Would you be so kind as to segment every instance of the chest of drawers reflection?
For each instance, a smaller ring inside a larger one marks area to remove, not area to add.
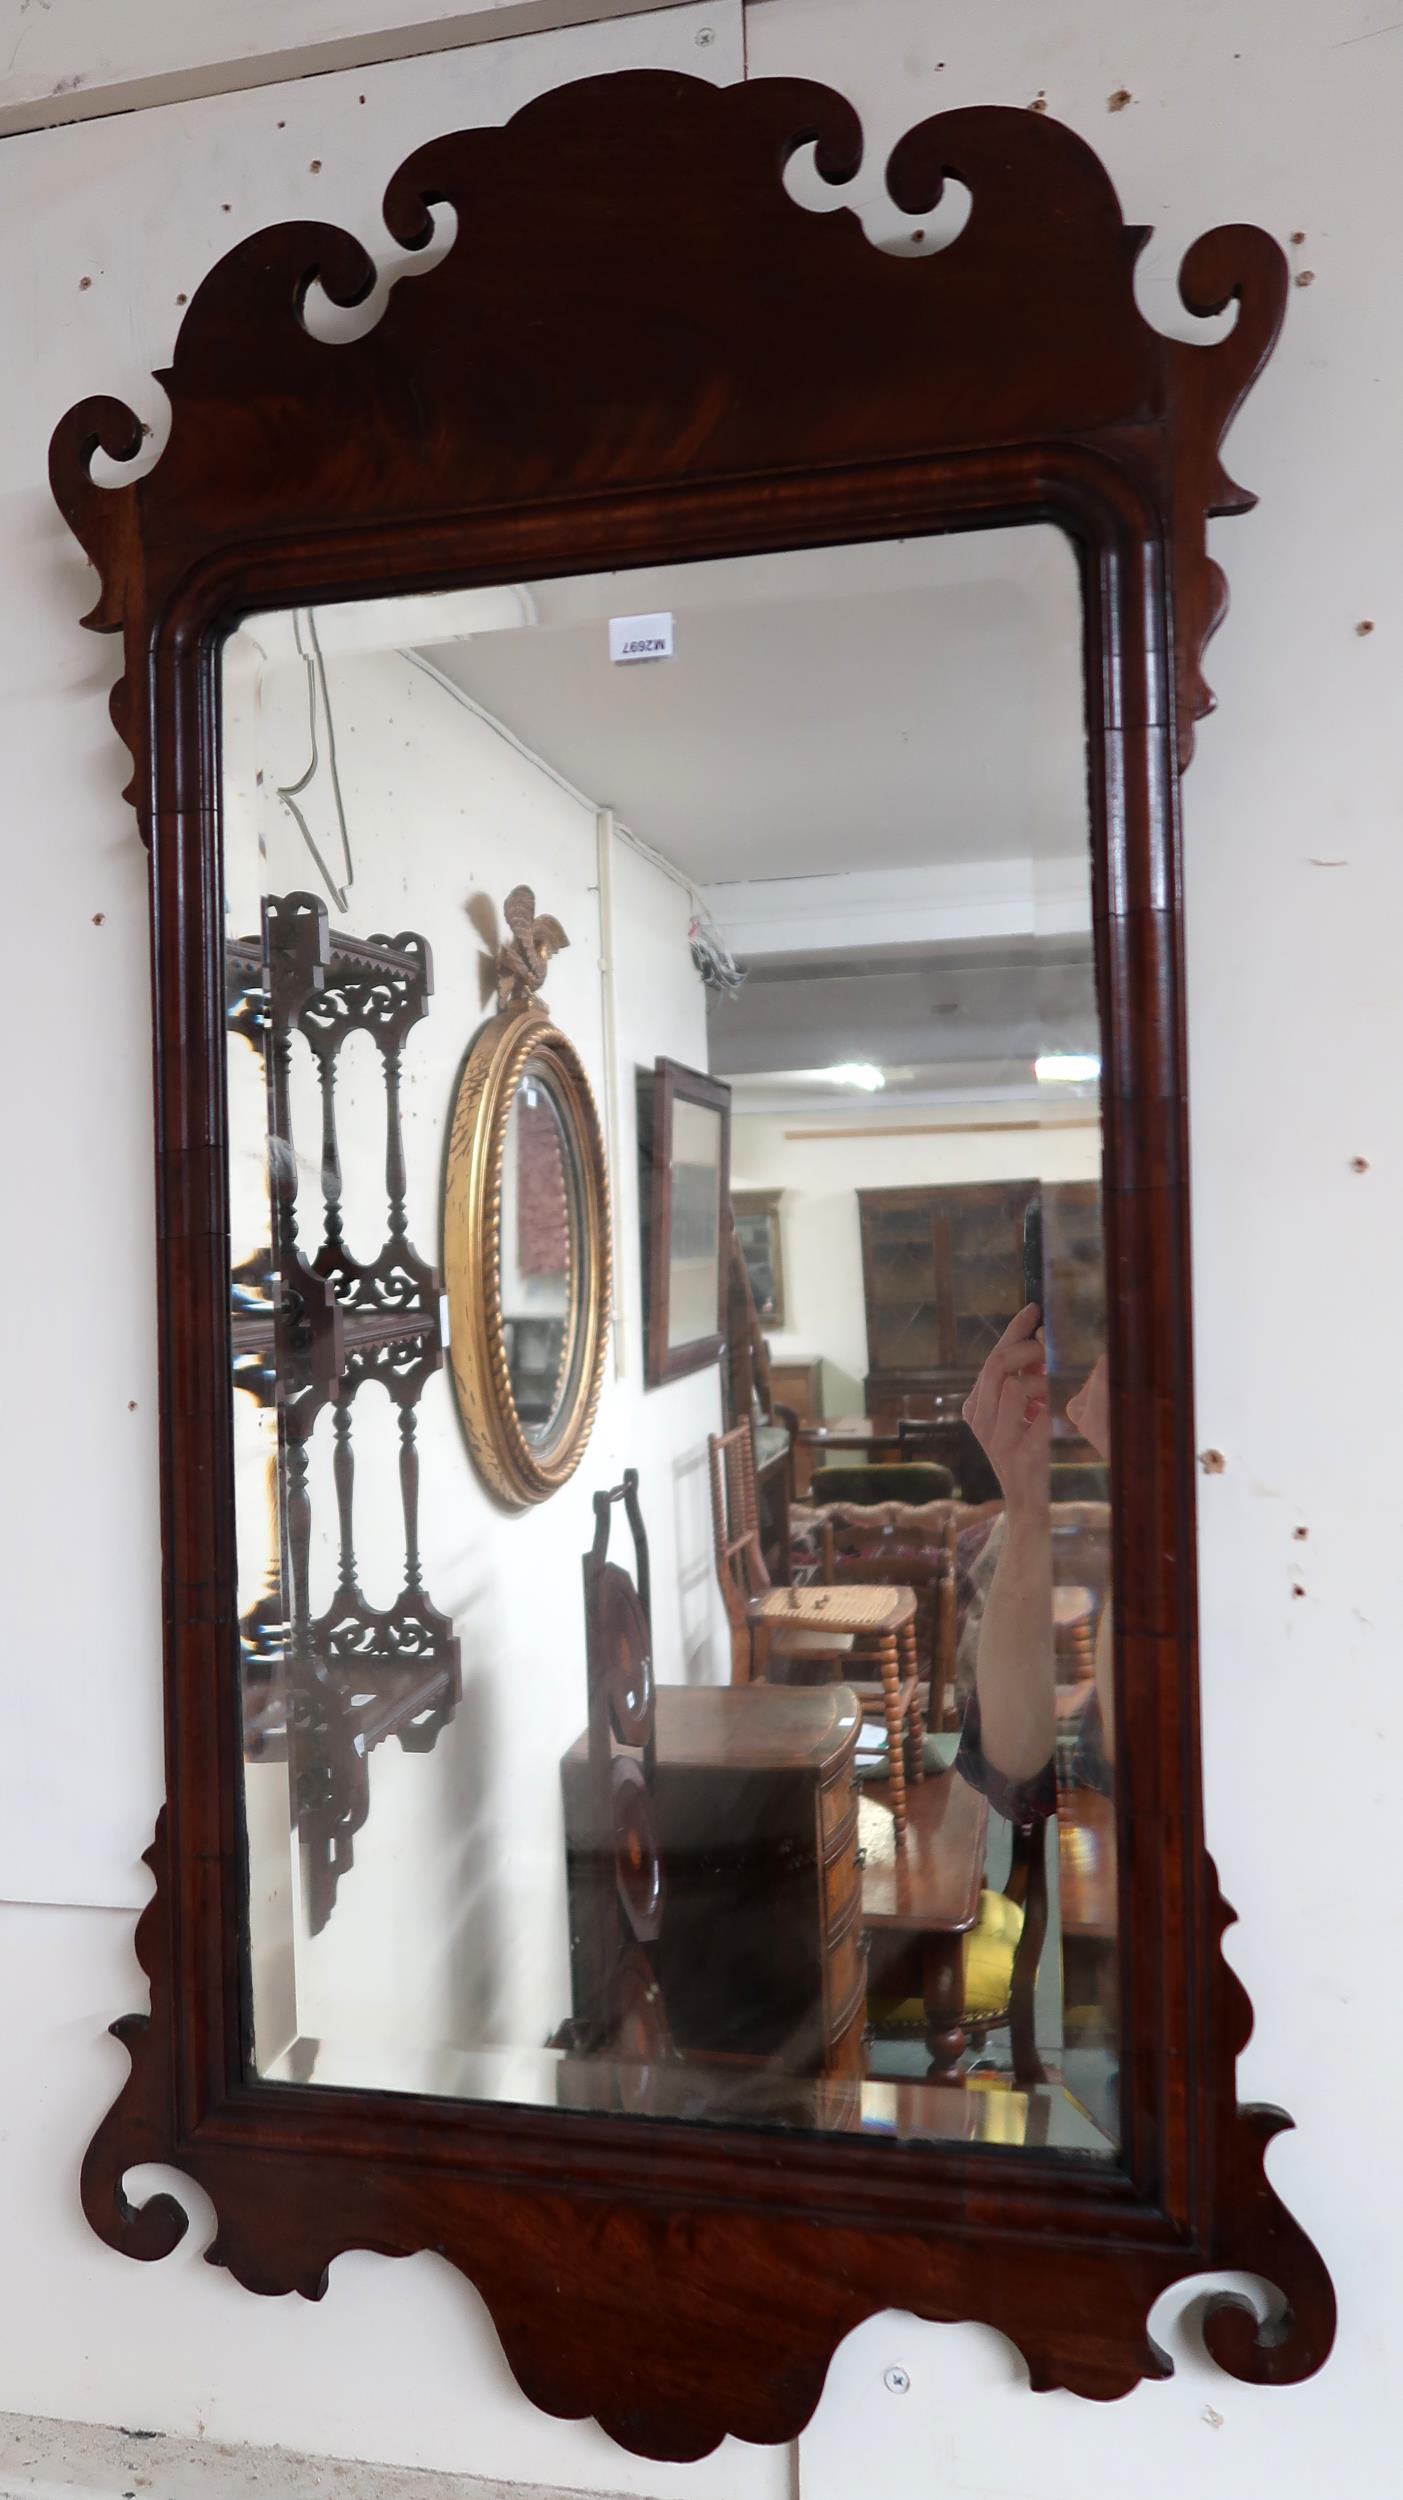
[[[861,1713],[847,1687],[787,1688],[758,1685],[744,1688],[658,1687],[652,1808],[666,1875],[667,1916],[652,1955],[674,2051],[682,2057],[760,2059],[790,2074],[860,2074],[866,1996],[857,1841],[858,1806],[852,1771]],[[597,1915],[599,1840],[591,1833],[587,1741],[582,1734],[562,1760],[574,2014],[584,2016],[597,1943],[590,1924]]]

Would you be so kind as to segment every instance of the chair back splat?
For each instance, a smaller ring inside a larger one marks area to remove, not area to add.
[[[620,1485],[594,1494],[595,1537],[583,1560],[588,1694],[588,1800],[571,1940],[576,2015],[570,2031],[573,2046],[650,2064],[671,2055],[670,2033],[654,1960],[667,1906],[664,1866],[655,1824],[656,1704],[652,1654],[650,1574],[646,1534],[637,1495],[638,1472],[628,1469]],[[633,1538],[635,1577],[607,1559],[614,1506],[622,1503]]]
[[[760,1541],[752,1426],[745,1420],[723,1434],[709,1436],[710,1485],[715,1565],[730,1628],[733,1684],[749,1683],[752,1676],[752,1637],[749,1603],[772,1585]]]

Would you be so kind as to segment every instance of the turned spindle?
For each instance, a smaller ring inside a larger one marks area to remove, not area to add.
[[[338,1567],[339,1591],[345,1595],[359,1597],[354,1540],[354,1459],[351,1402],[343,1396],[336,1403],[333,1410],[334,1445],[333,1454],[333,1475],[338,1517],[339,1554]]]
[[[399,1466],[404,1519],[406,1584],[406,1592],[417,1594],[423,1589],[418,1537],[419,1460],[416,1433],[416,1409],[407,1402],[399,1408],[400,1453]]]
[[[385,1175],[389,1209],[390,1238],[398,1244],[407,1238],[405,1195],[407,1182],[402,1133],[400,1088],[401,1052],[397,1045],[383,1051],[387,1114]]]
[[[342,1201],[343,1181],[340,1161],[335,1099],[337,1060],[335,1048],[317,1048],[316,1056],[321,1095],[322,1128],[321,1184],[324,1203],[324,1231],[326,1242],[339,1252],[343,1241]]]

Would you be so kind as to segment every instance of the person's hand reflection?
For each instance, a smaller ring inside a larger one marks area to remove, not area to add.
[[[1104,1352],[1098,1359],[1083,1386],[1067,1400],[1067,1419],[1074,1429],[1095,1451],[1101,1460],[1108,1461],[1110,1454],[1110,1414],[1108,1361]]]
[[[1010,1514],[1046,1513],[1049,1496],[1050,1420],[1043,1337],[1038,1304],[1029,1303],[1013,1318],[989,1354],[961,1411],[995,1469]]]

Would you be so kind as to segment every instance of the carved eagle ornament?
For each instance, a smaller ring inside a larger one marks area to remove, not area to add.
[[[516,1001],[528,999],[541,989],[550,959],[568,946],[569,940],[559,921],[549,914],[536,915],[534,890],[521,884],[505,897],[504,916],[512,935],[497,951],[497,991],[499,1011]]]

